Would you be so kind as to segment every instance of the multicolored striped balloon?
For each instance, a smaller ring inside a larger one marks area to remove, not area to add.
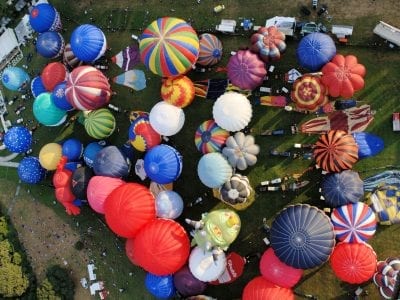
[[[376,230],[376,224],[377,224],[374,212],[369,206],[362,202],[358,202],[341,206],[335,209],[334,210],[331,216],[332,223],[334,227],[334,231],[337,239],[344,242],[355,243],[360,243],[365,241],[372,237]]]
[[[93,138],[98,139],[103,139],[109,137],[114,132],[116,125],[116,121],[113,115],[109,110],[105,108],[101,108],[88,113],[84,121],[84,126],[87,134]]]
[[[199,53],[199,40],[197,35],[193,28],[182,19],[171,17],[163,17],[154,21],[145,29],[140,38],[139,48],[140,52],[141,60],[153,73],[163,77],[171,77],[186,73],[197,60]]]
[[[163,100],[175,106],[183,108],[191,104],[194,98],[195,94],[195,90],[193,82],[186,76],[180,76],[176,77],[168,78],[162,83],[161,90],[161,96]]]
[[[220,152],[222,148],[230,134],[227,130],[220,128],[214,120],[207,120],[202,123],[198,128],[195,133],[195,137],[194,139],[196,147],[200,151],[204,154],[214,152]]]
[[[213,34],[206,33],[200,35],[199,44],[200,42],[200,50],[198,59],[197,63],[203,66],[209,66],[214,65],[219,62],[222,56],[222,51],[223,49],[221,41]]]
[[[73,107],[79,110],[93,110],[105,106],[109,102],[111,95],[111,89],[107,77],[102,72],[91,66],[80,66],[73,70],[68,77],[66,89],[65,93],[68,101]]]

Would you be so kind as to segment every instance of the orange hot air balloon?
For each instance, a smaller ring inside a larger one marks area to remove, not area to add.
[[[56,85],[66,80],[67,76],[67,70],[64,64],[63,64],[59,62],[52,62],[45,66],[43,70],[42,69],[41,77],[43,84],[45,87],[47,91],[52,92]]]
[[[127,238],[131,238],[135,237],[141,228],[156,218],[155,206],[155,201],[154,197],[147,187],[136,183],[125,183],[113,190],[106,199],[104,205],[104,209],[106,222],[113,232],[120,236]]]
[[[324,170],[328,172],[340,172],[344,170],[351,169],[358,159],[358,146],[352,135],[348,134],[344,131],[338,130],[330,130],[329,132],[320,136],[319,140],[315,143],[313,152],[316,163]]]
[[[352,97],[354,93],[364,87],[364,79],[366,72],[364,65],[358,63],[357,57],[350,55],[345,56],[338,54],[334,56],[332,60],[325,65],[322,69],[322,74],[321,80],[328,89],[328,93],[333,97],[339,97],[339,96],[347,98]]]
[[[291,93],[291,98],[296,105],[299,110],[316,111],[320,107],[328,102],[328,98],[326,92],[325,86],[321,82],[320,78],[314,76],[306,75],[299,78],[295,81],[293,85],[293,89]]]
[[[371,246],[365,243],[340,243],[335,247],[330,259],[331,267],[338,278],[343,281],[353,284],[360,284],[369,280],[372,278],[376,270],[377,264],[377,255]]]
[[[147,225],[138,233],[133,242],[133,255],[131,259],[147,271],[153,274],[161,276],[175,273],[185,264],[188,258],[190,250],[190,244],[188,236],[183,227],[178,223],[170,219],[156,219]]]
[[[163,100],[175,106],[183,108],[191,104],[193,100],[195,95],[195,91],[193,82],[186,76],[181,76],[177,77],[169,78],[163,81],[161,88],[161,96]]]
[[[295,300],[294,295],[291,289],[280,287],[268,281],[261,276],[255,278],[248,282],[243,291],[242,300],[257,300],[276,299]]]

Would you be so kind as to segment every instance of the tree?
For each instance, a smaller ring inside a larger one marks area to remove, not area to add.
[[[40,300],[61,300],[62,298],[56,294],[55,290],[54,290],[52,285],[48,279],[46,278],[42,283],[40,287],[37,290],[37,299]]]
[[[54,290],[56,294],[62,297],[62,299],[70,300],[74,299],[75,285],[69,274],[68,270],[58,265],[53,265],[47,270],[46,274],[47,278],[52,285]]]
[[[7,297],[12,297],[21,296],[25,292],[29,285],[29,281],[27,277],[23,272],[21,266],[10,263],[0,265],[0,295]]]
[[[1,217],[0,218],[0,240],[5,239],[5,238],[8,234],[9,231],[8,230],[7,222],[5,217],[3,216]]]

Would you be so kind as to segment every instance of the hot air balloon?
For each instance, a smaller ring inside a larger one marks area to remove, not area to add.
[[[156,213],[157,217],[161,218],[174,219],[178,218],[183,212],[183,206],[184,206],[182,197],[176,192],[166,190],[168,191],[162,191],[157,195],[155,200],[156,208]]]
[[[51,4],[47,3],[40,3],[35,5],[30,12],[29,19],[30,24],[32,29],[39,33],[50,31],[57,31],[61,30],[62,26],[59,13]]]
[[[136,236],[134,240],[133,253],[133,260],[145,270],[156,275],[166,275],[175,273],[185,264],[189,256],[190,248],[190,244],[188,236],[183,227],[178,223],[169,219],[156,219],[142,228]]]
[[[150,192],[148,188],[142,185],[135,183],[124,183],[112,191],[106,199],[104,205],[105,219],[107,224],[113,232],[120,236],[127,238],[131,238],[136,237],[140,230],[150,225],[150,222],[154,220],[156,216],[155,211],[155,204],[154,197]]]
[[[352,133],[352,135],[355,140],[357,145],[358,145],[358,153],[359,159],[365,158],[377,155],[379,153],[384,149],[384,141],[378,136],[371,133],[365,132],[356,132]]]
[[[275,254],[273,249],[269,247],[264,253],[261,258],[259,265],[260,271],[263,277],[270,282],[278,286],[285,288],[291,288],[297,284],[301,278],[303,274],[303,270],[294,268],[287,265],[281,261],[279,259]]]
[[[318,110],[318,108],[322,106],[328,102],[327,92],[324,86],[319,77],[308,75],[306,75],[299,78],[294,82],[291,94],[291,98],[294,103],[299,110],[312,111],[312,112]]]
[[[61,124],[65,121],[67,116],[66,111],[59,108],[55,106],[51,98],[51,94],[47,92],[46,93],[42,93],[34,100],[33,107],[33,114],[37,121],[45,126],[57,126]]]
[[[255,145],[255,138],[251,135],[246,135],[242,132],[237,132],[232,136],[228,137],[226,141],[226,146],[222,149],[222,153],[228,160],[231,166],[240,170],[244,170],[248,168],[247,167],[255,165],[257,161],[257,155],[259,154],[260,148],[256,143]]]
[[[278,29],[274,25],[269,27],[260,27],[257,32],[252,35],[250,40],[252,44],[251,48],[250,48],[253,52],[257,53],[264,62],[275,61],[280,59],[282,54],[286,49],[285,34]]]
[[[335,243],[335,237],[332,225],[328,216],[321,210],[315,207],[305,204],[289,205],[280,212],[273,222],[271,228],[271,245],[277,257],[286,264],[295,268],[302,269],[309,269],[320,265],[327,261],[333,250]]]
[[[217,152],[212,152],[214,153],[209,153],[202,156],[198,163],[197,170],[199,178],[202,183],[208,187],[213,188],[218,188],[222,186],[232,175],[232,168],[226,159],[222,154]]]
[[[87,199],[90,206],[93,210],[100,214],[104,214],[104,203],[106,199],[110,194],[111,192],[125,183],[122,179],[105,176],[94,176],[90,178],[87,188]]]
[[[70,40],[71,48],[73,52],[77,58],[84,62],[90,63],[95,61],[105,54],[107,43],[106,38],[102,30],[95,26],[90,24],[83,24],[74,29],[74,31],[72,32]]]
[[[300,65],[301,66],[313,72],[319,70],[335,56],[336,52],[336,47],[334,42],[331,37],[327,34],[317,32],[306,35],[302,38],[296,50],[297,59]]]
[[[181,295],[185,297],[202,294],[205,290],[207,286],[207,284],[193,276],[193,275],[190,271],[189,267],[185,265],[184,267],[183,267],[175,273],[174,274],[174,284],[177,290]]]
[[[93,165],[93,169],[96,175],[101,176],[107,176],[117,178],[127,177],[129,173],[130,167],[130,162],[122,153],[116,146],[111,145],[105,147],[98,152],[94,161]]]
[[[18,91],[25,86],[28,87],[29,82],[30,80],[29,76],[22,68],[16,67],[8,67],[4,69],[4,70],[1,77],[2,83],[6,88],[12,91]]]
[[[117,76],[112,79],[114,83],[115,83],[126,86],[133,89],[134,90],[138,91],[142,90],[147,87],[146,86],[146,78],[144,72],[141,70],[129,70],[124,73]]]
[[[121,51],[119,52],[111,58],[112,62],[116,64],[118,66],[125,71],[131,70],[135,66],[140,63],[140,57],[139,48],[136,44],[132,44]]]
[[[74,171],[73,171],[71,183],[71,188],[72,192],[77,199],[83,200],[87,199],[87,190],[89,182],[91,178],[94,175],[92,169],[88,167],[84,166],[83,167],[79,167]]]
[[[67,100],[65,93],[66,85],[66,81],[63,81],[55,86],[52,93],[51,94],[51,98],[54,104],[54,105],[63,110],[68,111],[73,109],[73,107]]]
[[[369,280],[372,278],[376,270],[377,258],[376,254],[371,246],[365,243],[339,243],[334,249],[330,259],[331,266],[335,274],[340,280],[353,284],[360,284]]]
[[[83,157],[85,164],[90,167],[93,167],[93,164],[97,154],[100,150],[104,148],[105,144],[104,146],[103,142],[91,142],[84,148]]]
[[[223,52],[222,42],[214,35],[208,33],[204,33],[199,36],[200,49],[198,58],[196,63],[203,66],[211,66],[217,64],[221,60]]]
[[[108,80],[102,72],[91,66],[81,66],[74,69],[70,74],[67,81],[66,96],[69,103],[75,108],[79,110],[93,110],[105,106],[110,101],[111,93],[110,85]]]
[[[232,205],[243,203],[245,203],[250,196],[253,191],[248,178],[239,174],[233,174],[228,181],[224,183],[220,189],[221,200],[225,203]]]
[[[177,134],[182,128],[184,124],[185,120],[185,115],[182,109],[164,101],[161,101],[154,105],[150,112],[149,117],[150,123],[155,130],[161,135],[167,136],[171,136]]]
[[[193,64],[195,64],[199,54],[199,40],[196,33],[192,27],[182,19],[171,17],[163,17],[154,21],[145,29],[140,37],[139,47],[141,60],[151,72],[163,77],[171,77],[183,74],[190,70]]]
[[[356,92],[364,87],[364,78],[366,73],[366,69],[363,65],[359,64],[357,58],[353,55],[349,55],[345,56],[338,54],[333,57],[331,61],[324,65],[322,69],[322,75],[321,80],[326,87],[330,96],[335,97],[352,97],[354,94]]]
[[[186,76],[181,76],[170,78],[165,79],[162,84],[161,89],[161,96],[164,101],[178,107],[183,108],[191,104],[194,99],[195,95],[194,85],[192,81]]]
[[[373,277],[373,281],[378,288],[379,286],[379,292],[381,296],[385,299],[394,299],[394,293],[396,284],[396,280],[399,272],[400,271],[399,264],[400,261],[398,257],[389,258],[384,261],[379,261],[377,264],[377,271]]]
[[[76,161],[80,159],[83,153],[83,145],[78,139],[74,138],[70,138],[66,140],[65,140],[62,145],[62,155],[66,157],[67,157],[68,161]]]
[[[322,180],[321,185],[321,193],[325,200],[328,205],[332,207],[337,207],[339,206],[358,202],[364,194],[363,182],[358,173],[354,171],[350,170],[346,170],[338,173],[332,173],[326,174]]]
[[[31,148],[32,142],[32,135],[29,129],[24,126],[15,126],[13,127],[12,127],[5,133],[4,138],[4,144],[7,149],[11,152],[16,153],[22,153],[26,152]]]
[[[182,157],[180,153],[174,148],[168,145],[163,144],[154,147],[147,152],[144,158],[144,168],[148,177],[153,181],[160,184],[165,184],[173,182],[179,177],[182,171]]]
[[[40,34],[39,35],[37,39],[36,46],[36,51],[42,56],[46,58],[53,59],[58,57],[62,55],[64,51],[65,44],[64,39],[60,33],[52,31],[48,31]]]
[[[41,75],[42,81],[47,91],[52,92],[55,87],[55,86],[64,81],[65,81],[68,75],[66,68],[62,63],[58,62],[54,62],[47,64],[43,69]]]
[[[336,237],[339,241],[350,243],[359,243],[364,242],[369,239],[375,234],[377,223],[373,210],[367,205],[361,202],[357,202],[341,206],[334,209],[332,214],[331,219]]]
[[[315,144],[313,150],[313,154],[317,164],[324,170],[328,172],[340,172],[344,170],[351,169],[358,159],[358,147],[353,137],[345,132],[340,130],[330,130],[327,134],[321,135],[319,139]]]
[[[209,79],[196,81],[194,82],[195,90],[195,95],[199,97],[215,100],[222,95],[229,89],[227,88],[231,88],[232,86],[227,78],[222,78],[217,79]]]
[[[222,250],[216,254],[210,251],[205,250],[200,247],[194,247],[191,252],[189,258],[189,268],[194,277],[204,282],[210,282],[218,279],[222,275],[225,270],[226,266],[226,258],[225,254]]]
[[[231,132],[239,131],[243,129],[247,126],[250,121],[252,117],[252,109],[251,105],[249,101],[244,95],[234,92],[225,93],[217,99],[213,106],[213,117],[216,123],[222,128],[228,131],[233,131]]]
[[[47,91],[43,83],[41,76],[36,76],[36,77],[32,79],[31,84],[31,91],[34,98],[35,96],[35,98],[42,93]]]
[[[257,55],[249,50],[239,50],[236,54],[230,57],[227,66],[227,73],[228,77],[232,84],[244,90],[252,90],[256,88],[262,84],[267,73],[265,68],[265,64]]]
[[[243,273],[246,262],[247,264],[246,258],[242,257],[242,256],[235,252],[231,252],[227,254],[226,258],[227,262],[226,267],[223,273],[217,280],[211,282],[209,283],[213,285],[228,284],[237,280]]]
[[[242,298],[244,300],[256,300],[277,299],[294,300],[295,298],[293,293],[291,289],[280,287],[268,281],[261,276],[258,276],[247,283],[243,291]]]
[[[24,157],[20,162],[17,170],[19,178],[22,182],[30,184],[35,184],[39,182],[44,179],[45,175],[45,170],[41,165],[38,158],[31,156],[27,156],[29,157]]]
[[[145,279],[145,285],[147,290],[154,296],[158,299],[167,299],[172,297],[175,295],[176,291],[173,281],[173,276],[171,275],[166,275],[160,276],[149,273],[147,273]]]
[[[161,143],[161,138],[160,134],[156,132],[153,128],[150,123],[148,114],[145,116],[136,118],[131,124],[128,132],[129,136],[129,140],[132,145],[136,150],[144,152],[148,150]]]
[[[375,185],[374,191],[369,197],[369,204],[376,214],[379,224],[386,225],[396,224],[400,223],[400,187],[394,183],[393,185],[385,184],[381,185],[381,181],[376,187]]]
[[[130,238],[126,240],[125,247],[125,251],[128,258],[130,262],[136,266],[139,266],[136,261],[135,262],[133,257],[134,255],[134,238]]]
[[[63,63],[68,67],[71,69],[75,68],[75,67],[79,66],[83,63],[80,59],[76,57],[72,50],[70,42],[69,44],[68,42],[65,46],[63,54]]]
[[[207,120],[202,123],[197,129],[195,133],[195,139],[194,137],[195,144],[198,150],[205,154],[213,152],[220,152],[222,148],[225,144],[226,140],[229,136],[229,132],[223,129],[216,124],[214,120]]]
[[[89,112],[86,116],[84,120],[84,126],[87,134],[93,138],[98,139],[103,139],[108,137],[112,135],[116,127],[116,121],[114,116],[109,109],[104,108],[100,108]]]
[[[41,166],[45,169],[50,171],[55,170],[56,170],[58,164],[62,156],[62,146],[56,143],[48,143],[42,147],[39,153],[39,159]]]

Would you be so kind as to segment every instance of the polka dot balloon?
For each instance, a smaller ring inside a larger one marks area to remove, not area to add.
[[[23,126],[17,126],[10,128],[6,133],[4,137],[4,144],[9,151],[16,153],[23,153],[27,151],[31,148],[32,141],[32,137],[31,133],[28,128],[27,128]]]
[[[21,160],[17,170],[20,180],[26,183],[33,184],[35,184],[39,182],[44,178],[45,174],[45,170],[41,165],[38,158],[36,157],[26,157]]]

